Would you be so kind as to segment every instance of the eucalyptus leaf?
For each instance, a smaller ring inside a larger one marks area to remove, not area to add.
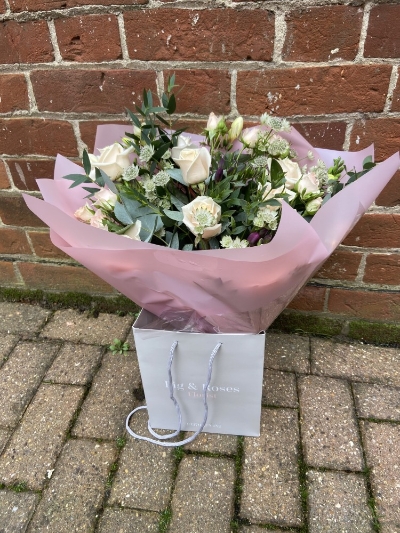
[[[183,206],[187,204],[184,202],[183,202],[174,195],[172,193],[170,196],[171,203],[180,211]],[[184,198],[185,200],[185,197]]]
[[[209,244],[211,249],[218,249],[220,248],[219,241],[214,237],[213,237],[209,239]]]
[[[171,177],[173,179],[186,186],[187,184],[184,182],[182,172],[180,169],[168,169],[167,172]]]
[[[117,202],[116,203],[114,209],[114,213],[116,217],[121,223],[126,225],[131,224],[134,222],[132,218],[129,214],[125,207],[121,203]]]
[[[73,188],[84,183],[93,183],[86,175],[78,174],[72,174],[64,176],[64,179],[67,179],[73,181],[69,188]]]
[[[135,116],[133,112],[132,112],[128,109],[126,109],[131,119],[135,126],[138,126],[136,127],[141,128],[141,124],[137,117]]]
[[[101,169],[99,169],[99,170],[104,181],[104,184],[108,186],[108,187],[113,193],[118,195],[118,190],[113,182],[109,176]]]
[[[193,244],[185,244],[182,249],[184,251],[192,251],[193,249]]]
[[[172,220],[174,220],[180,222],[183,220],[183,215],[181,212],[168,210],[169,209],[164,209],[164,212],[166,216]]]
[[[86,148],[83,152],[83,156],[82,160],[84,168],[85,171],[87,175],[89,175],[91,171],[91,164],[89,156],[87,151]]]
[[[155,231],[156,231],[158,215],[154,214],[149,214],[144,216],[140,217],[141,224],[140,239],[144,242],[149,242],[151,239]]]
[[[179,249],[179,236],[178,232],[175,232],[171,241],[170,246],[171,248],[175,249]]]

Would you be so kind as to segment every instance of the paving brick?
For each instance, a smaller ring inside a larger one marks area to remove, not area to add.
[[[206,433],[201,433],[194,441],[184,446],[186,450],[232,455],[237,454],[237,437],[233,435],[225,435]],[[191,432],[186,432],[185,438],[194,434]]]
[[[215,533],[231,533],[230,523],[233,512],[235,469],[234,461],[230,459],[205,457],[192,455],[184,458],[180,463],[172,503],[172,520],[170,529],[176,533],[201,533],[208,531]]]
[[[290,407],[294,408],[298,407],[296,383],[296,378],[294,374],[290,373],[271,370],[264,370],[263,383],[262,404],[283,407]]]
[[[240,533],[265,533],[265,528],[263,528],[256,526],[244,526],[240,529]],[[282,530],[272,530],[268,529],[268,532],[271,533],[282,533]]]
[[[393,533],[398,530],[389,526],[400,525],[400,466],[399,462],[400,452],[400,426],[396,425],[388,424],[365,422],[361,422],[364,443],[366,454],[367,465],[372,469],[370,475],[373,494],[377,507],[379,520],[382,526],[386,524],[388,532]]]
[[[109,439],[114,439],[123,433],[126,417],[134,406],[135,400],[133,394],[133,389],[138,387],[140,380],[140,374],[136,358],[131,354],[127,356],[123,355],[114,355],[110,353],[104,356],[103,363],[94,380],[89,394],[84,403],[80,414],[72,432],[73,436]]]
[[[310,369],[309,356],[310,350],[308,337],[276,333],[268,333],[266,339],[265,368],[302,373],[309,373]]]
[[[106,345],[110,345],[114,338],[122,339],[126,337],[128,331],[132,324],[134,319],[128,316],[122,317],[110,314],[105,314],[101,313],[96,319],[74,310],[70,309],[66,310],[57,311],[42,332],[42,336],[49,338],[58,338],[74,342],[80,342],[89,344]]]
[[[44,384],[39,389],[34,399],[28,408],[18,428],[14,433],[6,450],[0,459],[0,478],[4,483],[9,484],[16,482],[25,482],[30,489],[41,490],[48,476],[48,472],[52,470],[63,443],[72,418],[84,393],[84,389],[80,387]]]
[[[34,511],[36,505],[39,499],[39,495],[26,492],[20,493],[10,492],[2,490],[0,493],[0,521],[1,533],[15,533],[24,532],[29,521]]]
[[[0,397],[0,426],[13,426],[16,424],[35,392],[52,361],[58,349],[56,345],[42,342],[38,343],[20,342],[0,370],[0,389],[2,393]]]
[[[129,507],[161,512],[168,505],[172,484],[172,476],[174,465],[172,450],[135,439],[128,435],[126,444],[120,457],[119,466],[113,485],[109,501],[111,505],[115,504],[125,507]],[[147,428],[147,413],[142,411],[137,413],[132,420],[131,427],[138,435],[148,435]]]
[[[377,346],[358,344],[348,344],[336,343],[328,340],[316,339],[312,339],[311,343],[312,365],[312,373],[336,377],[347,378],[356,381],[372,382],[388,385],[400,386],[400,354],[398,349]]]
[[[10,436],[10,431],[6,430],[0,429],[0,455],[4,448]]]
[[[0,325],[0,333],[29,333],[33,334],[38,332],[50,314],[50,311],[43,309],[39,306],[24,304],[4,302],[0,302],[0,314],[1,318]]]
[[[11,351],[17,343],[19,339],[19,336],[10,334],[6,334],[8,335],[4,335],[0,336],[0,368],[6,359]]]
[[[134,511],[128,509],[110,508],[106,508],[99,524],[98,533],[146,533],[159,533],[159,513]]]
[[[348,384],[342,381],[314,376],[307,376],[299,379],[299,387],[301,418],[301,428],[303,447],[306,463],[312,466],[360,471],[363,467],[362,454],[350,388]]]
[[[116,458],[116,449],[109,443],[100,443],[78,440],[69,440],[64,448],[48,487],[43,494],[41,501],[29,527],[28,533],[64,533],[93,531],[97,514],[102,505],[107,477],[110,467]]]
[[[45,376],[45,380],[60,383],[80,385],[84,385],[91,381],[95,371],[101,359],[103,352],[102,348],[98,346],[84,345],[78,345],[71,343],[66,343],[61,348],[55,360]]]
[[[387,387],[379,385],[373,385],[362,383],[354,383],[353,386],[357,412],[359,417],[387,420],[400,421],[400,388],[395,388]]]
[[[302,525],[302,519],[298,473],[298,456],[299,436],[297,411],[284,409],[263,409],[261,420],[261,436],[257,438],[245,438],[245,458],[242,475],[243,479],[243,489],[241,501],[241,516],[253,522],[265,522],[282,526],[298,526]]]
[[[310,533],[360,533],[374,533],[370,510],[367,504],[367,494],[365,480],[362,475],[343,473],[310,471],[307,476],[308,480],[309,529]]]

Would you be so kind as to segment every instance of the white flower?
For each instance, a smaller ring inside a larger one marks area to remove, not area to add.
[[[142,161],[146,162],[146,163],[150,161],[154,154],[154,147],[151,145],[145,145],[140,149],[140,153],[139,156]]]
[[[182,212],[184,216],[183,222],[194,235],[200,236],[204,239],[208,239],[221,233],[221,224],[219,223],[221,216],[221,208],[212,198],[204,196],[199,196],[188,204],[182,207]]]
[[[94,211],[88,203],[86,203],[86,204],[75,211],[74,216],[79,220],[86,223],[89,223],[94,214]]]
[[[100,150],[100,155],[96,156],[92,154],[89,154],[89,158],[92,166],[92,170],[90,176],[93,181],[95,176],[94,167],[103,170],[110,178],[113,181],[120,177],[126,168],[130,166],[129,154],[135,149],[131,146],[125,149],[118,143],[114,143],[114,144],[106,147]]]
[[[319,198],[314,199],[307,203],[306,206],[306,214],[311,215],[315,215],[315,214],[320,208],[322,204],[323,200],[320,196]]]
[[[141,230],[141,222],[142,221],[138,220],[126,230],[122,236],[127,237],[133,240],[139,241],[141,240],[139,235]]]
[[[97,228],[107,231],[108,231],[108,226],[103,224],[103,223],[106,219],[105,215],[100,211],[102,210],[96,210],[95,214],[94,214],[90,220],[90,225]]]
[[[156,186],[165,186],[170,180],[170,175],[165,171],[161,171],[154,175],[153,180]]]
[[[282,169],[285,173],[285,177],[286,181],[285,183],[286,189],[290,190],[294,188],[295,184],[298,182],[302,175],[301,170],[297,162],[291,161],[288,157],[278,161]]]
[[[289,132],[291,129],[290,123],[285,119],[283,118],[275,117],[271,116],[266,113],[265,113],[261,116],[260,120],[261,124],[265,124],[273,130],[278,131],[284,131]]]
[[[211,131],[216,129],[220,121],[224,119],[223,118],[222,116],[217,116],[212,112],[211,112],[208,119],[207,125],[205,129],[208,131]]]
[[[112,210],[115,206],[117,199],[117,195],[115,194],[107,188],[102,188],[94,194],[94,198],[96,198],[96,202],[94,202],[94,206],[108,210]]]
[[[261,208],[257,212],[256,216],[254,219],[254,225],[259,228],[266,227],[272,230],[276,229],[278,224],[277,217],[278,215],[276,211],[273,211],[266,206]]]
[[[277,135],[274,135],[269,139],[268,144],[268,151],[272,156],[287,155],[289,152],[290,146],[288,142],[288,141]]]
[[[259,128],[255,127],[251,128],[247,128],[242,131],[242,134],[240,139],[243,144],[250,148],[254,148],[257,142],[259,135],[261,131]]]
[[[137,165],[133,164],[126,168],[121,178],[125,181],[131,181],[139,176],[139,168]]]
[[[232,142],[237,139],[242,131],[243,127],[243,118],[240,116],[234,120],[228,133],[228,137],[231,142]]]
[[[173,151],[172,157],[175,162],[181,169],[183,178],[186,184],[191,185],[203,182],[208,178],[211,161],[211,155],[205,147],[199,148],[185,148],[180,151],[178,158],[174,157],[174,148]]]
[[[263,199],[264,201],[272,199],[275,199],[281,203],[282,203],[282,198],[275,198],[276,195],[281,194],[283,193],[285,188],[284,185],[275,189],[272,189],[271,183],[267,182],[266,188],[264,192]],[[273,212],[277,211],[280,207],[281,206],[272,205],[268,205],[264,208]]]
[[[307,156],[309,160],[313,160],[314,159],[314,155],[312,151],[310,149],[307,154]]]
[[[233,238],[229,236],[225,236],[220,240],[221,247],[226,248],[245,248],[249,246],[249,241],[245,240],[240,240],[239,236],[234,239],[231,239]]]
[[[297,182],[296,188],[302,198],[306,195],[320,192],[319,191],[319,183],[314,172],[310,172],[307,174],[303,175],[301,179]]]

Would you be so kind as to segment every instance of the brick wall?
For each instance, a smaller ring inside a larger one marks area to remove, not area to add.
[[[114,291],[53,247],[43,224],[27,210],[20,196],[22,190],[38,195],[35,178],[51,177],[55,154],[59,152],[78,161],[84,147],[91,149],[97,123],[124,122],[123,109],[139,101],[142,87],[160,90],[170,72],[174,72],[181,87],[178,108],[185,123],[199,131],[210,110],[234,118],[239,112],[250,122],[267,109],[289,117],[314,146],[356,150],[375,142],[378,161],[398,150],[400,137],[400,84],[398,73],[400,50],[400,5],[395,1],[354,2],[299,0],[230,1],[80,0],[0,0],[0,185],[0,285],[63,291],[69,290],[108,294]],[[290,306],[296,310],[394,322],[400,320],[400,176],[399,171],[390,184],[332,257]]]

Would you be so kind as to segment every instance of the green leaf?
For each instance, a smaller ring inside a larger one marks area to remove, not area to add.
[[[187,201],[182,202],[182,201],[172,194],[170,196],[171,203],[180,211],[183,206],[186,205]],[[184,200],[188,200],[185,198],[184,196]]]
[[[172,74],[168,79],[168,85],[167,90],[169,94],[173,89],[175,86],[175,74]]]
[[[121,200],[126,210],[130,217],[134,220],[147,215],[154,215],[154,210],[150,206],[142,204],[136,200],[129,198],[124,194],[121,194]]]
[[[186,186],[187,184],[184,182],[182,172],[180,169],[168,169],[167,172],[171,177],[173,179]]]
[[[84,187],[82,188],[91,194],[87,197],[93,196],[92,195],[99,191],[99,188],[95,187],[97,188],[91,187]]]
[[[141,224],[140,239],[144,242],[150,242],[151,238],[156,230],[158,222],[157,219],[161,217],[155,214],[149,214],[144,216],[140,217]]]
[[[181,212],[177,211],[173,211],[166,209],[164,209],[164,212],[166,216],[172,220],[174,220],[180,222],[183,220],[183,215]]]
[[[109,186],[108,187],[113,193],[118,195],[118,191],[115,185],[109,176],[101,169],[99,169],[100,173],[105,185]]]
[[[163,155],[167,152],[170,146],[170,143],[166,143],[159,146],[161,147],[157,149],[153,155],[153,159],[157,160],[157,161],[161,159]]]
[[[156,106],[154,107],[150,107],[148,111],[152,113],[156,113],[165,112],[165,108],[164,107]]]
[[[84,183],[93,183],[92,180],[85,175],[79,174],[72,174],[64,176],[64,179],[67,179],[73,181],[69,188],[73,188]]]
[[[178,232],[175,232],[171,241],[170,246],[171,248],[175,249],[179,249],[179,236]]]
[[[167,110],[167,112],[169,115],[174,113],[176,109],[176,101],[174,93],[173,95],[172,93],[169,99]]]
[[[185,244],[182,249],[184,251],[192,251],[193,249],[193,244]]]
[[[371,155],[367,156],[363,161],[363,168],[366,164],[373,163],[373,159]]]
[[[147,93],[147,100],[146,107],[147,107],[151,108],[153,105],[153,100],[151,90],[148,90]]]
[[[84,169],[86,174],[89,175],[91,171],[91,164],[89,156],[87,151],[86,148],[83,152],[83,156],[82,160]]]
[[[117,219],[123,224],[128,225],[133,223],[134,222],[124,206],[120,202],[116,202],[114,209],[114,213]]]
[[[218,249],[220,248],[219,241],[214,237],[213,237],[209,239],[209,244],[211,249]]]
[[[105,185],[105,184],[104,180],[100,171],[96,166],[95,168],[95,180],[97,184],[101,187],[104,187]]]
[[[246,230],[246,227],[244,226],[240,226],[236,227],[231,233],[234,235],[237,235],[241,233]]]
[[[136,127],[141,128],[141,124],[137,117],[135,116],[133,112],[126,108],[126,110],[128,113],[131,119],[135,126],[138,126]]]

